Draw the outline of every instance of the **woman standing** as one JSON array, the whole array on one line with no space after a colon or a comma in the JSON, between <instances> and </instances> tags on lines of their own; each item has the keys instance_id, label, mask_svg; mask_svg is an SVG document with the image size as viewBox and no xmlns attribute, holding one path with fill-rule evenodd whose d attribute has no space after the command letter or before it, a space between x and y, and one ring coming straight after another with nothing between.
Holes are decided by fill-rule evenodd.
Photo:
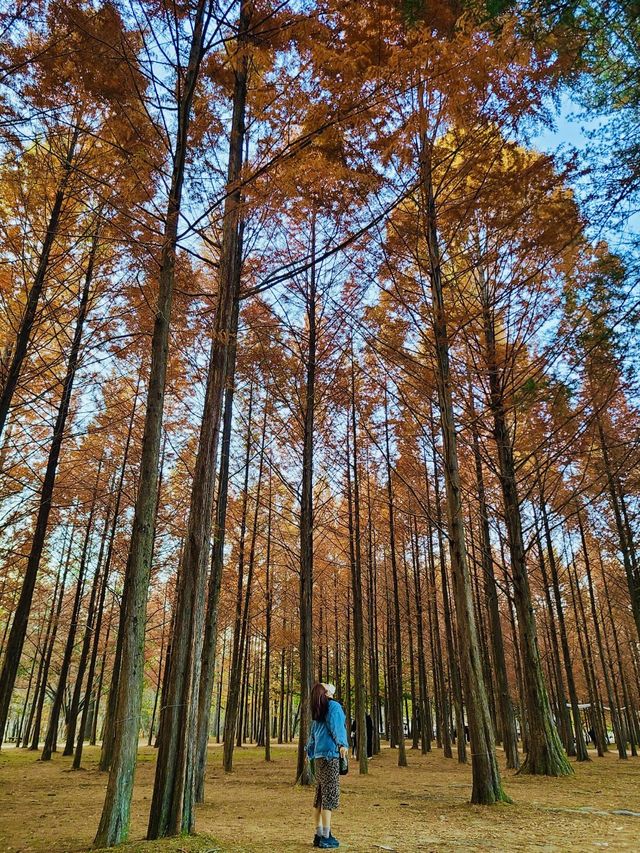
<instances>
[{"instance_id":1,"label":"woman standing","mask_svg":"<svg viewBox=\"0 0 640 853\"><path fill-rule=\"evenodd\" d=\"M312 845L324 849L339 847L339 842L331 833L331 824L332 812L338 808L340 791L339 758L348 755L348 745L344 712L340 703L331 698L336 689L332 686L316 683L312 689L310 702L311 706L312 725L307 747L307 758L314 761L314 769L317 785L314 802L316 834Z\"/></svg>"}]
</instances>

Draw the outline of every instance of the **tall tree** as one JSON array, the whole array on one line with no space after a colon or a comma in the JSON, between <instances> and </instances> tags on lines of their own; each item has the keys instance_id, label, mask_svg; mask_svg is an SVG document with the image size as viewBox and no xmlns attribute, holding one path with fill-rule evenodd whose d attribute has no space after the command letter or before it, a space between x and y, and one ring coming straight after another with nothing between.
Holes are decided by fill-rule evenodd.
<instances>
[{"instance_id":1,"label":"tall tree","mask_svg":"<svg viewBox=\"0 0 640 853\"><path fill-rule=\"evenodd\" d=\"M241 244L240 217L241 190L238 182L243 160L248 63L247 38L251 22L252 2L240 2L235 62L226 205L223 220L223 240L215 324L212 340L205 400L177 598L166 704L161 711L162 736L160 743L148 832L151 839L193 830L197 757L198 694L201 684L206 569L212 518L215 467L230 346L233 335L234 305L239 297Z\"/></svg>"},{"instance_id":2,"label":"tall tree","mask_svg":"<svg viewBox=\"0 0 640 853\"><path fill-rule=\"evenodd\" d=\"M299 624L300 684L300 714L296 777L300 784L308 786L311 782L310 768L306 760L306 745L310 729L310 710L309 699L313 683L313 650L312 646L313 626L313 554L314 506L313 502L314 436L316 382L317 332L316 314L317 310L316 253L316 212L312 210L310 225L311 236L310 241L311 264L305 287L305 305L308 334L304 388L302 472L300 516Z\"/></svg>"},{"instance_id":3,"label":"tall tree","mask_svg":"<svg viewBox=\"0 0 640 853\"><path fill-rule=\"evenodd\" d=\"M366 712L365 701L365 650L363 604L360 505L360 480L358 466L358 437L355 394L356 395L353 340L351 346L350 430L351 434L351 442L347 439L347 484L350 546L351 578L353 609L355 676L355 712L357 747L360 773L364 774L368 773ZM351 443L352 454L348 451Z\"/></svg>"},{"instance_id":4,"label":"tall tree","mask_svg":"<svg viewBox=\"0 0 640 853\"><path fill-rule=\"evenodd\" d=\"M432 147L425 127L422 132L420 170L425 237L428 250L428 265L431 288L436 371L443 449L449 542L464 694L466 698L472 756L472 803L488 804L509 799L503 791L496 757L494 734L483 676L472 595L472 589L466 553L466 547L449 360L449 345L437 222L437 213L432 180Z\"/></svg>"},{"instance_id":5,"label":"tall tree","mask_svg":"<svg viewBox=\"0 0 640 853\"><path fill-rule=\"evenodd\" d=\"M161 434L168 352L169 333L180 215L192 106L206 44L207 32L212 14L212 6L208 0L198 0L193 17L188 59L185 67L178 66L177 123L170 184L165 216L159 275L159 286L151 348L151 362L147 392L147 401L137 497L123 592L121 619L124 626L114 729L113 753L104 805L95 840L96 846L108 846L122 842L128 835L134 774L136 762L143 681L145 616L155 523Z\"/></svg>"},{"instance_id":6,"label":"tall tree","mask_svg":"<svg viewBox=\"0 0 640 853\"><path fill-rule=\"evenodd\" d=\"M0 678L0 746L4 736L9 706L26 634L32 600L46 539L58 466L78 363L85 322L89 306L89 297L93 281L94 264L98 237L95 233L89 253L83 286L81 292L76 323L65 374L39 501L39 506L31 548L19 598L15 611L11 629L5 650L5 655Z\"/></svg>"}]
</instances>

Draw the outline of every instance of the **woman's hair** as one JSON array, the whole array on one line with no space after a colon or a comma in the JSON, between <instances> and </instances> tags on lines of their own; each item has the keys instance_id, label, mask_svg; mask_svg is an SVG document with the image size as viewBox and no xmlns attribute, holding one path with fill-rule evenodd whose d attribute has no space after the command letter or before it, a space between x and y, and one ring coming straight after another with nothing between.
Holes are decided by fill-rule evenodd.
<instances>
[{"instance_id":1,"label":"woman's hair","mask_svg":"<svg viewBox=\"0 0 640 853\"><path fill-rule=\"evenodd\" d=\"M310 702L312 719L316 721L323 721L326 716L328 708L328 697L324 685L318 682L312 687Z\"/></svg>"}]
</instances>

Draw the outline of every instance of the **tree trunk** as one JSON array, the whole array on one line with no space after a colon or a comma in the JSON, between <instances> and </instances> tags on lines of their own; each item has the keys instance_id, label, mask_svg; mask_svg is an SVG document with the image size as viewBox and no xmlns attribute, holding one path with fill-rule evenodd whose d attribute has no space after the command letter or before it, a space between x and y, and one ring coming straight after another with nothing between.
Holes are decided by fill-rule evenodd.
<instances>
[{"instance_id":1,"label":"tree trunk","mask_svg":"<svg viewBox=\"0 0 640 853\"><path fill-rule=\"evenodd\" d=\"M67 731L65 747L62 754L66 756L73 754L77 719L80 712L81 693L93 635L95 630L93 621L97 619L96 597L102 594L102 589L106 586L100 583L104 553L110 518L111 507L109 506L105 517L98 558L94 575L87 612L87 618L80 657L78 664L72 699L67 716ZM86 714L84 709L88 710L88 694L86 694L82 715L86 725Z\"/></svg>"},{"instance_id":2,"label":"tree trunk","mask_svg":"<svg viewBox=\"0 0 640 853\"><path fill-rule=\"evenodd\" d=\"M105 771L109 769L111 763L113 743L113 727L118 690L118 684L122 647L122 638L124 630L124 622L120 619L116 644L111 681L104 724L104 729L99 766L100 771ZM133 404L129 421L118 485L116 491L116 499L110 534L109 543L105 567L105 571L109 574L120 512L120 506L126 469L132 437L141 379L141 370L137 380ZM104 669L103 664L99 685L101 690Z\"/></svg>"},{"instance_id":3,"label":"tree trunk","mask_svg":"<svg viewBox=\"0 0 640 853\"><path fill-rule=\"evenodd\" d=\"M225 713L223 741L223 766L226 772L231 772L236 731L243 672L242 666L246 636L243 632L243 617L245 548L249 490L249 476L252 440L251 434L253 413L253 384L251 384L249 399L246 443L245 441L244 477L238 551L238 568L233 637Z\"/></svg>"},{"instance_id":4,"label":"tree trunk","mask_svg":"<svg viewBox=\"0 0 640 853\"><path fill-rule=\"evenodd\" d=\"M411 599L409 575L406 554L406 543L402 542L401 550L403 565L406 617L407 634L409 654L410 684L411 696L411 715L407 714L407 719L411 720L410 734L412 741L411 749L419 749L419 737L418 702L416 688L416 670L414 645L413 616L411 605ZM405 707L407 701L405 696Z\"/></svg>"},{"instance_id":5,"label":"tree trunk","mask_svg":"<svg viewBox=\"0 0 640 853\"><path fill-rule=\"evenodd\" d=\"M594 743L599 757L604 756L606 745L602 723L600 694L598 688L589 638L587 632L587 622L585 609L581 594L575 561L567 565L573 611L585 677L587 685L590 707L591 726Z\"/></svg>"},{"instance_id":6,"label":"tree trunk","mask_svg":"<svg viewBox=\"0 0 640 853\"><path fill-rule=\"evenodd\" d=\"M435 441L435 427L431 416L431 421L434 479L434 497L436 508L436 521L441 587L447 651L456 723L456 744L459 763L466 763L466 745L464 727L464 717L462 687L457 657L457 652L451 615L451 609L449 596L443 530L440 490Z\"/></svg>"},{"instance_id":7,"label":"tree trunk","mask_svg":"<svg viewBox=\"0 0 640 853\"><path fill-rule=\"evenodd\" d=\"M234 738L236 732L242 738L242 711L246 694L245 681L243 677L243 660L248 668L249 659L248 654L249 630L249 612L254 572L257 529L264 461L267 407L265 399L258 477L256 489L255 505L243 606L241 611L243 571L243 560L239 566L238 595L231 671L225 718L224 743L224 770L229 773L232 769ZM250 399L249 408L248 427L245 466L244 516L246 512L246 501L248 493L248 475L252 442L251 437L251 410L252 404ZM243 694L238 697L241 689Z\"/></svg>"},{"instance_id":8,"label":"tree trunk","mask_svg":"<svg viewBox=\"0 0 640 853\"><path fill-rule=\"evenodd\" d=\"M83 647L83 655L87 655L89 651L89 642L93 639L82 712L72 768L76 770L80 768L82 754L93 687L93 683L97 659L98 643L102 622L109 570L108 560L103 561L104 550L109 526L111 511L111 505L109 504L105 519L105 526L97 562L96 577L102 569L102 578L98 603L95 612L95 624L92 618L88 619L85 640L87 647L85 652ZM76 683L81 684L82 680L79 669ZM94 608L90 607L90 612Z\"/></svg>"},{"instance_id":9,"label":"tree trunk","mask_svg":"<svg viewBox=\"0 0 640 853\"><path fill-rule=\"evenodd\" d=\"M90 740L90 745L96 745L100 703L101 699L104 675L109 642L113 621L113 616L115 607L113 599L109 611L109 616L105 638L103 652L101 657L100 672L98 680L94 702ZM98 636L95 640L99 641Z\"/></svg>"},{"instance_id":10,"label":"tree trunk","mask_svg":"<svg viewBox=\"0 0 640 853\"><path fill-rule=\"evenodd\" d=\"M66 580L70 562L74 528L72 528L65 559L64 554L66 546L66 529L61 550L63 557L62 565L64 566L61 580L59 567L43 643L41 649L41 654L33 699L26 728L22 737L23 748L27 748L32 731L35 737L35 747L32 743L30 749L38 750L40 726L48 676L48 671L64 596ZM36 720L34 726L34 716Z\"/></svg>"},{"instance_id":11,"label":"tree trunk","mask_svg":"<svg viewBox=\"0 0 640 853\"><path fill-rule=\"evenodd\" d=\"M640 640L640 580L632 562L632 556L630 544L627 537L614 476L612 469L607 442L601 420L598 414L597 424L605 473L619 541L620 550L622 554L632 611L637 632Z\"/></svg>"},{"instance_id":12,"label":"tree trunk","mask_svg":"<svg viewBox=\"0 0 640 853\"><path fill-rule=\"evenodd\" d=\"M39 657L41 662L44 655L44 651L45 645L51 625L56 596L60 578L60 570L58 570L54 591L53 602L47 620L47 630L44 639L42 635L44 625L40 624L37 634L34 646L34 651L29 674L23 707L19 719L17 732L15 742L15 748L18 749L21 744L24 731L24 725L31 696L31 690L37 662Z\"/></svg>"},{"instance_id":13,"label":"tree trunk","mask_svg":"<svg viewBox=\"0 0 640 853\"><path fill-rule=\"evenodd\" d=\"M31 740L30 750L34 751L38 749L39 745L40 733L42 717L48 679L49 670L59 624L59 620L65 592L65 585L71 559L71 551L73 543L74 533L74 529L72 529L65 563L65 567L62 580L60 594L56 607L56 613L43 667L41 682Z\"/></svg>"},{"instance_id":14,"label":"tree trunk","mask_svg":"<svg viewBox=\"0 0 640 853\"><path fill-rule=\"evenodd\" d=\"M4 663L0 675L0 747L2 743L11 698L23 648L36 581L45 544L58 466L77 368L84 325L88 309L89 294L92 281L97 239L97 233L93 239L79 305L77 320L71 346L43 482L31 548L20 593L6 647Z\"/></svg>"},{"instance_id":15,"label":"tree trunk","mask_svg":"<svg viewBox=\"0 0 640 853\"><path fill-rule=\"evenodd\" d=\"M402 699L403 689L402 652L401 619L398 573L396 554L394 504L393 495L392 471L390 455L389 428L387 398L387 390L385 386L385 447L387 478L387 492L389 524L389 544L393 591L393 604L394 654L391 664L390 672L393 677L394 686L395 736L398 747L398 766L403 767L407 766L403 719Z\"/></svg>"},{"instance_id":16,"label":"tree trunk","mask_svg":"<svg viewBox=\"0 0 640 853\"><path fill-rule=\"evenodd\" d=\"M137 497L123 592L121 619L124 627L113 740L113 754L104 806L94 846L111 846L126 840L129 830L131 802L138 744L144 665L144 643L146 607L154 537L164 396L168 358L169 330L174 282L178 229L192 102L203 56L206 33L212 10L210 0L198 0L193 29L189 59L177 107L177 133L160 265L159 288L152 342L152 351Z\"/></svg>"},{"instance_id":17,"label":"tree trunk","mask_svg":"<svg viewBox=\"0 0 640 853\"><path fill-rule=\"evenodd\" d=\"M196 780L198 761L198 718L205 612L206 565L209 554L216 461L235 303L240 283L240 235L239 224L241 193L237 180L242 166L247 65L245 37L249 26L250 5L246 0L241 0L238 39L239 61L236 65L227 184L228 189L223 219L223 240L214 333L212 339L204 407L194 474L188 522L176 608L175 632L172 643L172 662L169 674L168 701L161 711L163 736L160 743L148 830L148 839L195 831Z\"/></svg>"},{"instance_id":18,"label":"tree trunk","mask_svg":"<svg viewBox=\"0 0 640 853\"><path fill-rule=\"evenodd\" d=\"M415 591L416 609L416 619L418 654L419 713L421 740L421 751L423 755L431 751L432 721L430 700L428 695L426 665L424 650L424 633L423 600L418 539L417 519L414 514L411 535L413 578Z\"/></svg>"},{"instance_id":19,"label":"tree trunk","mask_svg":"<svg viewBox=\"0 0 640 853\"><path fill-rule=\"evenodd\" d=\"M352 345L351 358L351 425L353 456L353 493L351 482L350 470L351 462L349 451L349 443L347 439L347 485L349 512L349 532L351 545L351 578L353 609L355 682L355 710L357 749L360 773L365 775L368 771L366 715L365 648L363 607L362 596L362 564L360 510L360 490L358 464L358 440L355 398L355 375L353 351Z\"/></svg>"},{"instance_id":20,"label":"tree trunk","mask_svg":"<svg viewBox=\"0 0 640 853\"><path fill-rule=\"evenodd\" d=\"M158 665L158 675L157 679L148 737L147 744L150 748L152 746L155 723L157 712L158 700L162 689L163 675L163 668L165 664L166 623L167 619L167 585L165 585L165 589L163 605L163 615L161 635Z\"/></svg>"},{"instance_id":21,"label":"tree trunk","mask_svg":"<svg viewBox=\"0 0 640 853\"><path fill-rule=\"evenodd\" d=\"M236 340L238 326L239 302L236 298L233 313L230 348L227 369L227 385L225 397L214 532L210 574L207 599L207 608L201 667L202 678L198 696L198 705L197 760L195 790L195 799L198 804L204 802L204 787L211 706L211 696L214 682L218 608L224 559L225 527L228 496L230 449L235 383ZM218 715L217 738L219 737L219 715ZM238 265L238 277L240 269Z\"/></svg>"},{"instance_id":22,"label":"tree trunk","mask_svg":"<svg viewBox=\"0 0 640 853\"><path fill-rule=\"evenodd\" d=\"M487 691L492 724L496 737L496 744L502 744L501 732L502 728L498 722L496 709L495 688L487 642L487 637L490 632L486 623L486 609L484 605L484 597L480 591L480 566L477 553L478 544L474 529L474 523L472 514L469 510L467 521L471 551L472 578L474 593L474 603L476 623L478 628L481 655L483 666L483 677Z\"/></svg>"},{"instance_id":23,"label":"tree trunk","mask_svg":"<svg viewBox=\"0 0 640 853\"><path fill-rule=\"evenodd\" d=\"M93 492L92 502L86 526L79 567L75 593L68 633L59 674L57 688L53 699L43 751L41 757L41 761L48 761L57 747L56 743L60 712L62 708L75 644L75 640L82 602L89 548L92 531L102 467L102 458L99 464Z\"/></svg>"},{"instance_id":24,"label":"tree trunk","mask_svg":"<svg viewBox=\"0 0 640 853\"><path fill-rule=\"evenodd\" d=\"M271 725L270 710L271 706L270 699L271 681L270 677L271 663L271 633L273 597L271 559L272 531L272 486L271 465L269 461L269 492L267 526L267 535L265 565L265 639L263 693L262 708L262 724L264 736L265 761L271 761Z\"/></svg>"},{"instance_id":25,"label":"tree trunk","mask_svg":"<svg viewBox=\"0 0 640 853\"><path fill-rule=\"evenodd\" d=\"M75 124L63 164L63 171L49 216L45 238L42 246L34 279L29 291L24 313L12 351L10 364L3 373L3 380L0 392L0 437L1 437L19 378L22 365L28 349L29 342L35 321L40 300L46 282L51 252L58 233L62 209L66 194L68 183L73 170L73 160L79 137L80 129L78 124ZM5 721L2 717L0 705L0 745Z\"/></svg>"},{"instance_id":26,"label":"tree trunk","mask_svg":"<svg viewBox=\"0 0 640 853\"><path fill-rule=\"evenodd\" d=\"M478 433L476 426L476 415L474 407L472 390L470 389L470 403L472 422L472 436L480 521L480 541L481 557L484 580L484 589L490 624L490 636L492 659L497 684L502 730L502 741L508 769L518 769L519 763L516 722L509 688L502 630L491 547L489 521Z\"/></svg>"},{"instance_id":27,"label":"tree trunk","mask_svg":"<svg viewBox=\"0 0 640 853\"><path fill-rule=\"evenodd\" d=\"M606 573L600 555L602 577L605 593L605 600L607 607L612 638L615 650L615 656L618 673L618 682L621 688L623 703L618 700L618 713L620 713L622 703L623 704L626 718L626 738L629 742L631 753L633 757L637 757L636 741L634 729L634 721L631 715L632 707L626 679L623 671L621 650L619 642L618 631L615 620L613 616L613 612Z\"/></svg>"},{"instance_id":28,"label":"tree trunk","mask_svg":"<svg viewBox=\"0 0 640 853\"><path fill-rule=\"evenodd\" d=\"M367 601L369 656L369 689L373 727L373 739L372 748L374 754L378 754L380 750L380 708L379 671L377 653L377 614L376 605L377 601L375 551L373 543L373 531L370 486L370 476L367 459Z\"/></svg>"},{"instance_id":29,"label":"tree trunk","mask_svg":"<svg viewBox=\"0 0 640 853\"><path fill-rule=\"evenodd\" d=\"M577 758L579 762L589 761L580 714L578 699L564 616L557 565L553 548L544 495L540 494L540 504L552 582L560 632L560 637L567 683L572 711L573 725Z\"/></svg>"},{"instance_id":30,"label":"tree trunk","mask_svg":"<svg viewBox=\"0 0 640 853\"><path fill-rule=\"evenodd\" d=\"M219 744L221 735L221 713L222 691L223 682L226 658L226 636L223 634L223 639L221 660L218 681L216 704L216 721L215 725L216 737L216 743Z\"/></svg>"},{"instance_id":31,"label":"tree trunk","mask_svg":"<svg viewBox=\"0 0 640 853\"><path fill-rule=\"evenodd\" d=\"M591 567L591 562L586 540L581 510L579 506L576 513L581 541L582 552L589 595L590 609L596 640L602 673L605 684L607 699L611 711L612 725L620 759L626 759L626 748L621 736L617 715L614 710L615 700L608 668L602 636L600 621L597 610Z\"/></svg>"},{"instance_id":32,"label":"tree trunk","mask_svg":"<svg viewBox=\"0 0 640 853\"><path fill-rule=\"evenodd\" d=\"M428 247L438 394L442 435L449 542L464 692L466 699L472 757L472 803L485 804L508 800L503 790L496 758L494 736L484 682L473 607L472 590L467 562L461 491L449 361L449 344L444 299L435 202L433 191L429 143L424 130L421 149L421 184L425 217L425 235Z\"/></svg>"},{"instance_id":33,"label":"tree trunk","mask_svg":"<svg viewBox=\"0 0 640 853\"><path fill-rule=\"evenodd\" d=\"M310 729L310 695L313 684L313 654L312 643L313 621L313 523L314 519L313 488L316 351L317 345L316 312L316 274L315 265L316 229L315 214L313 214L311 225L311 265L306 296L306 307L308 330L308 345L304 393L302 475L300 518L299 638L300 672L300 715L296 775L297 781L302 785L309 785L311 781L310 769L306 759L306 744Z\"/></svg>"},{"instance_id":34,"label":"tree trunk","mask_svg":"<svg viewBox=\"0 0 640 853\"><path fill-rule=\"evenodd\" d=\"M551 686L551 700L553 705L555 683L555 706L559 729L559 733L568 755L572 756L576 755L575 745L566 696L563 674L560 656L555 610L551 595L551 585L547 574L545 557L543 552L537 520L534 509L536 543L538 551L540 568L549 621L547 641L549 650L550 663L548 667L549 673L554 677L548 678Z\"/></svg>"},{"instance_id":35,"label":"tree trunk","mask_svg":"<svg viewBox=\"0 0 640 853\"><path fill-rule=\"evenodd\" d=\"M285 716L285 651L284 646L281 650L280 663L280 688L279 703L278 726L278 736L277 740L278 744L283 744L285 732L284 728ZM283 620L283 635L286 630L286 620Z\"/></svg>"},{"instance_id":36,"label":"tree trunk","mask_svg":"<svg viewBox=\"0 0 640 853\"><path fill-rule=\"evenodd\" d=\"M427 556L429 584L429 606L431 617L433 633L432 652L435 674L434 681L437 685L438 702L436 711L437 717L437 732L440 737L444 758L452 758L451 728L449 724L449 706L446 688L441 641L441 632L437 596L435 565L435 554L433 540L433 520L435 516L432 505L431 490L426 460L424 464L429 532L427 540ZM434 477L438 475L434 472Z\"/></svg>"},{"instance_id":37,"label":"tree trunk","mask_svg":"<svg viewBox=\"0 0 640 853\"><path fill-rule=\"evenodd\" d=\"M497 359L493 311L483 282L483 313L486 361L489 382L490 406L493 419L493 433L498 455L499 473L513 576L513 589L524 669L527 675L525 679L528 749L524 762L520 769L520 773L555 776L570 775L573 771L564 752L554 723L542 669L536 633L536 625L526 564L519 501L515 472L512 441L507 424L501 374Z\"/></svg>"}]
</instances>

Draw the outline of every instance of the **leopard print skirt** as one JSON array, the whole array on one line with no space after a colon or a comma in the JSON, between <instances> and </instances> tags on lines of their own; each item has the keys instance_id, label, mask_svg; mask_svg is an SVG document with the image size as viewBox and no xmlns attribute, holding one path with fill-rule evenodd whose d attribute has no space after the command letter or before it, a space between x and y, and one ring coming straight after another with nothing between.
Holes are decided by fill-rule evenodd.
<instances>
[{"instance_id":1,"label":"leopard print skirt","mask_svg":"<svg viewBox=\"0 0 640 853\"><path fill-rule=\"evenodd\" d=\"M339 804L340 791L339 762L339 758L331 759L317 758L315 761L315 773L317 784L314 802L314 807L333 811L337 809Z\"/></svg>"}]
</instances>

